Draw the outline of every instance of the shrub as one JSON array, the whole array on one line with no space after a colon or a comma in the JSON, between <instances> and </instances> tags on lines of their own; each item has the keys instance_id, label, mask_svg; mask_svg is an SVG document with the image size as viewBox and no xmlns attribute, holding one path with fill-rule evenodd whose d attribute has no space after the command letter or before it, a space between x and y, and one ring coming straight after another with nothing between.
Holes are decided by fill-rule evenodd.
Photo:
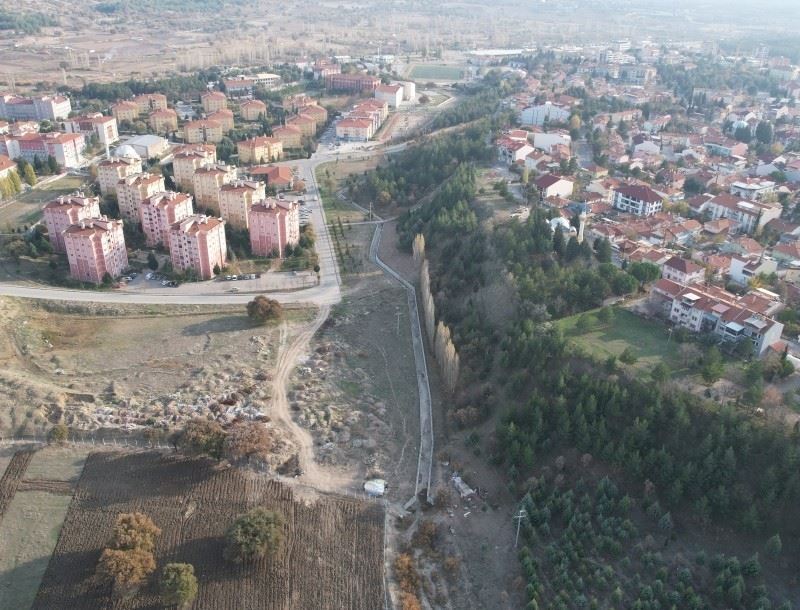
<instances>
[{"instance_id":1,"label":"shrub","mask_svg":"<svg viewBox=\"0 0 800 610\"><path fill-rule=\"evenodd\" d=\"M248 562L277 551L282 543L283 539L283 533L282 529L285 521L281 513L260 508L256 508L236 519L226 533L226 545L224 551L224 558L234 563Z\"/></svg>"},{"instance_id":2,"label":"shrub","mask_svg":"<svg viewBox=\"0 0 800 610\"><path fill-rule=\"evenodd\" d=\"M420 578L414 563L413 557L407 553L400 553L396 558L394 564L395 575L402 591L416 595L420 582Z\"/></svg>"},{"instance_id":3,"label":"shrub","mask_svg":"<svg viewBox=\"0 0 800 610\"><path fill-rule=\"evenodd\" d=\"M98 563L96 574L101 581L112 583L115 596L123 596L142 584L155 569L156 565L153 554L142 549L129 549L123 550L106 548L103 552Z\"/></svg>"},{"instance_id":4,"label":"shrub","mask_svg":"<svg viewBox=\"0 0 800 610\"><path fill-rule=\"evenodd\" d=\"M118 515L113 531L111 541L109 545L112 549L123 550L141 550L149 553L153 552L155 545L155 538L162 532L147 515L136 512Z\"/></svg>"},{"instance_id":5,"label":"shrub","mask_svg":"<svg viewBox=\"0 0 800 610\"><path fill-rule=\"evenodd\" d=\"M281 319L282 313L282 308L281 304L274 300L261 295L259 295L247 304L247 315L253 320L260 323L264 323L271 320Z\"/></svg>"},{"instance_id":6,"label":"shrub","mask_svg":"<svg viewBox=\"0 0 800 610\"><path fill-rule=\"evenodd\" d=\"M51 428L48 432L47 438L49 443L62 443L67 440L69 431L67 426L62 423L61 424L57 424Z\"/></svg>"},{"instance_id":7,"label":"shrub","mask_svg":"<svg viewBox=\"0 0 800 610\"><path fill-rule=\"evenodd\" d=\"M165 604L176 605L180 608L188 607L192 603L196 597L198 592L198 584L192 564L178 563L170 563L163 568L160 584L161 597Z\"/></svg>"},{"instance_id":8,"label":"shrub","mask_svg":"<svg viewBox=\"0 0 800 610\"><path fill-rule=\"evenodd\" d=\"M249 421L237 424L230 429L224 440L223 452L225 457L232 462L249 462L254 459L265 461L272 448L272 439L263 422Z\"/></svg>"},{"instance_id":9,"label":"shrub","mask_svg":"<svg viewBox=\"0 0 800 610\"><path fill-rule=\"evenodd\" d=\"M202 455L207 455L218 460L222 457L225 438L226 434L219 424L200 419L196 419L187 423L184 429L177 435L176 444L184 451L191 454Z\"/></svg>"}]
</instances>

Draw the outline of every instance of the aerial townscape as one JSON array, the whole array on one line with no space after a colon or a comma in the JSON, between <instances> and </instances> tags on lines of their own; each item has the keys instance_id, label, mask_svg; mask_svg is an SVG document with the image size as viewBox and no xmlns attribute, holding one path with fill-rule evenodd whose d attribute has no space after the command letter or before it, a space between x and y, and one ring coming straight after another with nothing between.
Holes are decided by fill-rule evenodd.
<instances>
[{"instance_id":1,"label":"aerial townscape","mask_svg":"<svg viewBox=\"0 0 800 610\"><path fill-rule=\"evenodd\" d=\"M800 610L800 4L789 0L625 0L413 2L358 0L348 3L251 0L0 0L0 610L177 608L181 610Z\"/></svg>"}]
</instances>

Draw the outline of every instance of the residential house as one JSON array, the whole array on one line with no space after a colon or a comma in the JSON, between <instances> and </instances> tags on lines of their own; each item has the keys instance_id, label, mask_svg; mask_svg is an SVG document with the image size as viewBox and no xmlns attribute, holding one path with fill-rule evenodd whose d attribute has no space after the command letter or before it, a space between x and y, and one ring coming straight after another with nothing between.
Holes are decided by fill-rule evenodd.
<instances>
[{"instance_id":1,"label":"residential house","mask_svg":"<svg viewBox=\"0 0 800 610\"><path fill-rule=\"evenodd\" d=\"M631 213L640 216L649 216L661 211L663 204L663 197L648 187L634 184L624 184L614 189L613 202L614 208L624 212Z\"/></svg>"},{"instance_id":2,"label":"residential house","mask_svg":"<svg viewBox=\"0 0 800 610\"><path fill-rule=\"evenodd\" d=\"M43 218L48 231L49 240L55 252L66 252L66 248L63 233L69 226L78 223L82 220L100 217L99 197L86 197L83 192L77 192L71 195L58 197L45 205L43 211Z\"/></svg>"},{"instance_id":3,"label":"residential house","mask_svg":"<svg viewBox=\"0 0 800 610\"><path fill-rule=\"evenodd\" d=\"M536 179L534 183L539 193L541 202L550 197L561 197L568 198L572 195L574 188L574 182L567 178L551 174L546 174Z\"/></svg>"},{"instance_id":4,"label":"residential house","mask_svg":"<svg viewBox=\"0 0 800 610\"><path fill-rule=\"evenodd\" d=\"M528 155L535 149L525 141L512 139L506 136L502 136L497 140L498 156L499 160L506 164L515 164L520 162L524 162Z\"/></svg>"},{"instance_id":5,"label":"residential house","mask_svg":"<svg viewBox=\"0 0 800 610\"><path fill-rule=\"evenodd\" d=\"M128 266L128 260L123 231L123 221L100 217L83 219L63 230L63 236L71 277L78 281L101 284L108 273L111 278L119 277Z\"/></svg>"},{"instance_id":6,"label":"residential house","mask_svg":"<svg viewBox=\"0 0 800 610\"><path fill-rule=\"evenodd\" d=\"M695 332L710 332L724 342L747 341L751 343L755 354L760 357L765 354L773 344L780 340L784 325L774 319L765 312L776 309L776 302L760 294L740 298L723 290L701 286L696 284L687 286L662 278L652 286L651 297L654 301L663 305L665 313L671 322Z\"/></svg>"},{"instance_id":7,"label":"residential house","mask_svg":"<svg viewBox=\"0 0 800 610\"><path fill-rule=\"evenodd\" d=\"M11 173L18 173L17 169L17 164L11 160L8 156L4 155L0 155L0 180L3 180L9 178Z\"/></svg>"},{"instance_id":8,"label":"residential house","mask_svg":"<svg viewBox=\"0 0 800 610\"><path fill-rule=\"evenodd\" d=\"M222 219L199 214L194 214L175 223L170 227L169 238L169 245L172 264L174 269L185 272L191 270L201 279L210 279L226 265L227 249L224 227L226 222Z\"/></svg>"},{"instance_id":9,"label":"residential house","mask_svg":"<svg viewBox=\"0 0 800 610\"><path fill-rule=\"evenodd\" d=\"M662 278L673 281L679 284L685 285L702 282L705 278L705 271L703 267L689 260L676 256L674 256L665 262L662 268Z\"/></svg>"},{"instance_id":10,"label":"residential house","mask_svg":"<svg viewBox=\"0 0 800 610\"><path fill-rule=\"evenodd\" d=\"M366 141L372 138L374 131L374 123L368 119L350 118L349 117L340 120L336 125L336 134L337 138L350 141Z\"/></svg>"},{"instance_id":11,"label":"residential house","mask_svg":"<svg viewBox=\"0 0 800 610\"><path fill-rule=\"evenodd\" d=\"M767 180L755 180L749 179L749 180L733 182L730 186L730 194L737 197L747 200L762 200L775 193L775 183Z\"/></svg>"},{"instance_id":12,"label":"residential house","mask_svg":"<svg viewBox=\"0 0 800 610\"><path fill-rule=\"evenodd\" d=\"M555 132L541 133L534 133L533 138L533 147L546 152L550 152L554 146L562 146L571 147L571 138L568 132L556 131Z\"/></svg>"},{"instance_id":13,"label":"residential house","mask_svg":"<svg viewBox=\"0 0 800 610\"><path fill-rule=\"evenodd\" d=\"M732 222L731 232L742 233L757 233L770 221L779 217L782 211L780 204L757 201L747 201L733 195L723 193L709 199L700 208L701 213L708 212L712 220L722 218L726 218Z\"/></svg>"},{"instance_id":14,"label":"residential house","mask_svg":"<svg viewBox=\"0 0 800 610\"><path fill-rule=\"evenodd\" d=\"M292 190L294 183L294 175L290 167L282 166L271 166L261 165L249 168L248 173L253 179L264 180L267 185L279 191L283 191Z\"/></svg>"},{"instance_id":15,"label":"residential house","mask_svg":"<svg viewBox=\"0 0 800 610\"><path fill-rule=\"evenodd\" d=\"M753 259L737 256L732 256L729 274L731 281L743 286L747 286L754 279L760 275L768 275L777 272L777 261L770 257L763 256L757 259Z\"/></svg>"},{"instance_id":16,"label":"residential house","mask_svg":"<svg viewBox=\"0 0 800 610\"><path fill-rule=\"evenodd\" d=\"M285 122L287 126L292 126L300 129L302 136L309 138L313 137L315 135L317 127L317 121L309 115L303 114L288 117Z\"/></svg>"},{"instance_id":17,"label":"residential house","mask_svg":"<svg viewBox=\"0 0 800 610\"><path fill-rule=\"evenodd\" d=\"M60 168L68 169L80 167L84 163L83 152L86 146L86 142L83 133L27 133L18 136L12 135L0 135L0 154L7 156L12 159L22 158L29 162L34 163L36 159L45 160L50 156L54 157Z\"/></svg>"},{"instance_id":18,"label":"residential house","mask_svg":"<svg viewBox=\"0 0 800 610\"><path fill-rule=\"evenodd\" d=\"M541 126L546 122L551 123L562 123L568 121L572 112L568 107L560 106L548 101L543 104L529 106L523 109L520 114L520 121L522 125Z\"/></svg>"}]
</instances>

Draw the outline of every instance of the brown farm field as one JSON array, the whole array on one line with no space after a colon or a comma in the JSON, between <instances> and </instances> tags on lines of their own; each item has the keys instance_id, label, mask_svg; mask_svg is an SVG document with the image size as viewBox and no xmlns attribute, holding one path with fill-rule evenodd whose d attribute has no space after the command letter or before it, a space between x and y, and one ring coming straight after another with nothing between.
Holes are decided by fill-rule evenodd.
<instances>
[{"instance_id":1,"label":"brown farm field","mask_svg":"<svg viewBox=\"0 0 800 610\"><path fill-rule=\"evenodd\" d=\"M384 511L382 505L339 496L321 496L299 500L288 486L254 473L219 466L207 460L185 458L161 453L123 453L103 452L90 455L83 470L33 608L156 608L161 606L153 579L131 599L112 602L109 587L98 585L92 576L102 548L110 536L112 526L118 513L140 511L148 514L162 530L154 551L159 566L175 561L192 563L199 581L199 594L193 607L237 610L245 608L306 609L375 609L383 606L383 559ZM237 516L257 506L280 511L286 516L285 540L278 554L245 567L224 562L222 555L225 530Z\"/></svg>"}]
</instances>

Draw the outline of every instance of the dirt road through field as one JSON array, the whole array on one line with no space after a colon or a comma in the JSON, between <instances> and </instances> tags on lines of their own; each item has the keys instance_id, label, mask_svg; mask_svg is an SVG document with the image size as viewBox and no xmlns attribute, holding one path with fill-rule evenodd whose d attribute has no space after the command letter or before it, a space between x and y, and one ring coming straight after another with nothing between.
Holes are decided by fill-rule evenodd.
<instances>
[{"instance_id":1,"label":"dirt road through field","mask_svg":"<svg viewBox=\"0 0 800 610\"><path fill-rule=\"evenodd\" d=\"M307 350L311 339L328 317L330 310L329 305L322 305L312 323L287 345L288 334L285 328L281 330L279 350L273 379L272 412L273 419L288 431L294 439L297 446L300 467L303 472L301 483L324 491L337 492L355 492L353 477L344 472L322 466L315 461L313 438L310 432L295 422L291 416L287 394L289 379L299 360Z\"/></svg>"}]
</instances>

